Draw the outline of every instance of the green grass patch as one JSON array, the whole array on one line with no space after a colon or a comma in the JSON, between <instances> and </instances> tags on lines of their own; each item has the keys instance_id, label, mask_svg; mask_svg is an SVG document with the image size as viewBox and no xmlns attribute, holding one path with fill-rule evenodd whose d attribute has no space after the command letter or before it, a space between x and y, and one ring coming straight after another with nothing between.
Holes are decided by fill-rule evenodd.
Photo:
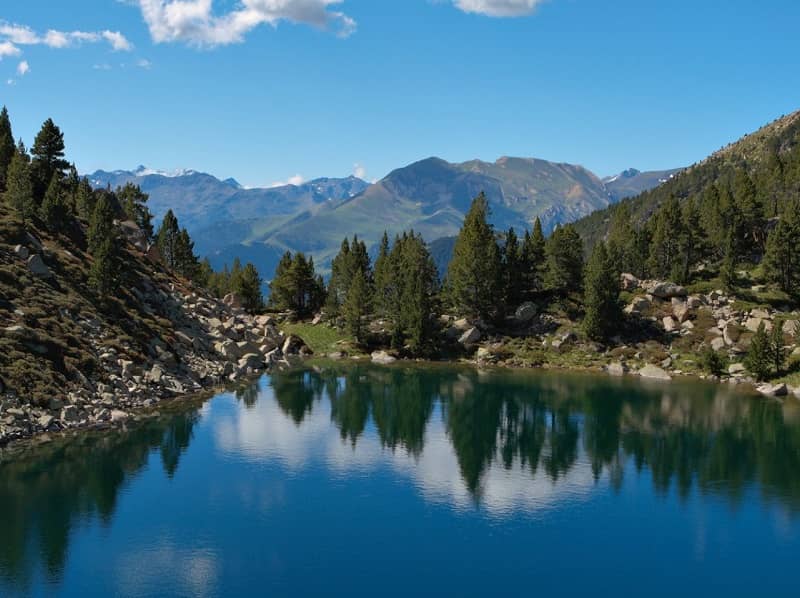
<instances>
[{"instance_id":1,"label":"green grass patch","mask_svg":"<svg viewBox=\"0 0 800 598\"><path fill-rule=\"evenodd\" d=\"M355 346L354 339L350 336L339 330L326 324L313 325L309 323L304 323L287 323L282 326L283 331L287 334L293 334L298 336L303 339L308 346L313 350L316 355L323 355L329 353L343 350L353 354Z\"/></svg>"}]
</instances>

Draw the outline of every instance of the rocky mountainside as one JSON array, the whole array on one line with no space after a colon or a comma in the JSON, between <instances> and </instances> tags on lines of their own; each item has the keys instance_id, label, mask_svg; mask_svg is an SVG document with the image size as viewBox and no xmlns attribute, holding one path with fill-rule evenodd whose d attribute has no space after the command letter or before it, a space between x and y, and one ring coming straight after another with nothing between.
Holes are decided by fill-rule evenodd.
<instances>
[{"instance_id":1,"label":"rocky mountainside","mask_svg":"<svg viewBox=\"0 0 800 598\"><path fill-rule=\"evenodd\" d=\"M146 256L133 242L124 243L127 278L117 295L103 303L88 288L88 270L92 258L81 250L83 243L70 240L83 231L57 237L29 226L27 231L5 205L0 205L0 416L0 444L38 433L81 427L104 427L126 419L134 409L151 407L165 399L214 387L281 362L288 355L305 351L303 342L295 337L285 338L269 317L251 317L236 306L233 296L226 304L192 288ZM130 222L119 230L130 238Z\"/></svg>"}]
</instances>

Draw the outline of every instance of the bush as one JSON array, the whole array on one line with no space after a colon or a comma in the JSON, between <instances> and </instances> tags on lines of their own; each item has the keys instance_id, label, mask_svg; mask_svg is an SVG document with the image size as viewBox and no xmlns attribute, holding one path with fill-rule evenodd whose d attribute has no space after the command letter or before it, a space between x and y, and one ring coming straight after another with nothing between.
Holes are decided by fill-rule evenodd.
<instances>
[{"instance_id":1,"label":"bush","mask_svg":"<svg viewBox=\"0 0 800 598\"><path fill-rule=\"evenodd\" d=\"M722 376L727 370L729 365L727 357L707 346L701 354L700 364L704 371L716 376Z\"/></svg>"}]
</instances>

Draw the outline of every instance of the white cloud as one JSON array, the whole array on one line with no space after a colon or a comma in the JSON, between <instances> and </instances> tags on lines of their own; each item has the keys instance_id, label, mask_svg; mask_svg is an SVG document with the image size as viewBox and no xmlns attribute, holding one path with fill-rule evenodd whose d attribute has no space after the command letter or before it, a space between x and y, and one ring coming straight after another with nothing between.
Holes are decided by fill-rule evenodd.
<instances>
[{"instance_id":1,"label":"white cloud","mask_svg":"<svg viewBox=\"0 0 800 598\"><path fill-rule=\"evenodd\" d=\"M97 63L99 64L94 64L92 68L95 70L98 70L107 71L112 69L111 65L107 63Z\"/></svg>"},{"instance_id":2,"label":"white cloud","mask_svg":"<svg viewBox=\"0 0 800 598\"><path fill-rule=\"evenodd\" d=\"M16 46L25 45L44 45L55 49L59 49L78 46L84 43L98 43L104 41L108 43L114 51L130 51L133 47L130 41L119 31L104 30L99 32L73 31L62 31L50 29L43 34L39 34L27 26L0 21L0 47L15 48L18 55L20 51ZM2 49L0 49L0 56L2 56Z\"/></svg>"},{"instance_id":3,"label":"white cloud","mask_svg":"<svg viewBox=\"0 0 800 598\"><path fill-rule=\"evenodd\" d=\"M16 82L13 78L9 78L8 80L7 78L7 85L12 86L13 86L17 83Z\"/></svg>"},{"instance_id":4,"label":"white cloud","mask_svg":"<svg viewBox=\"0 0 800 598\"><path fill-rule=\"evenodd\" d=\"M301 174L297 174L290 177L285 181L278 181L273 183L269 186L270 188L281 187L289 185L300 186L305 182L305 178Z\"/></svg>"},{"instance_id":5,"label":"white cloud","mask_svg":"<svg viewBox=\"0 0 800 598\"><path fill-rule=\"evenodd\" d=\"M29 64L25 59L18 64L17 68L17 72L19 76L23 76L27 74L30 70L30 68Z\"/></svg>"},{"instance_id":6,"label":"white cloud","mask_svg":"<svg viewBox=\"0 0 800 598\"><path fill-rule=\"evenodd\" d=\"M242 42L246 34L261 25L276 26L281 21L311 25L323 29L334 29L341 38L351 35L356 29L356 22L344 13L329 9L334 5L340 4L343 0L242 0L236 8L222 14L215 14L212 0L134 0L140 8L154 43L183 42L192 45L210 47Z\"/></svg>"},{"instance_id":7,"label":"white cloud","mask_svg":"<svg viewBox=\"0 0 800 598\"><path fill-rule=\"evenodd\" d=\"M353 175L356 177L361 179L365 179L367 174L366 168L360 163L354 163Z\"/></svg>"},{"instance_id":8,"label":"white cloud","mask_svg":"<svg viewBox=\"0 0 800 598\"><path fill-rule=\"evenodd\" d=\"M22 53L12 42L8 41L0 41L0 59L1 61L4 57L17 56Z\"/></svg>"},{"instance_id":9,"label":"white cloud","mask_svg":"<svg viewBox=\"0 0 800 598\"><path fill-rule=\"evenodd\" d=\"M533 13L537 6L541 4L544 0L453 0L455 6L464 12L471 13L480 14L492 17L517 17L529 15Z\"/></svg>"},{"instance_id":10,"label":"white cloud","mask_svg":"<svg viewBox=\"0 0 800 598\"><path fill-rule=\"evenodd\" d=\"M136 62L136 66L143 69L148 70L152 68L152 62L146 59L141 59Z\"/></svg>"}]
</instances>

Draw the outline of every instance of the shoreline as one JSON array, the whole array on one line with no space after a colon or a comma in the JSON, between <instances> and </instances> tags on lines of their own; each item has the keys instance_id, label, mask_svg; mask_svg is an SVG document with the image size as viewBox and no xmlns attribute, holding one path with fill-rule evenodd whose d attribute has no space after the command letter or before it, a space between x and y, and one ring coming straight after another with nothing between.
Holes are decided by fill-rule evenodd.
<instances>
[{"instance_id":1,"label":"shoreline","mask_svg":"<svg viewBox=\"0 0 800 598\"><path fill-rule=\"evenodd\" d=\"M407 365L426 365L448 367L457 366L478 370L521 372L558 372L608 377L623 380L636 380L666 385L674 382L693 381L736 388L754 399L765 398L781 401L789 399L800 400L798 393L800 389L790 389L786 396L772 396L759 392L757 384L751 380L732 377L722 378L703 376L688 372L669 372L666 378L640 375L638 371L610 372L609 368L613 363L604 367L555 364L529 365L461 358L456 359L450 358L440 360L395 358L391 361L378 362L370 355L339 356L319 355L300 360L284 361L260 371L248 373L226 384L214 384L197 391L165 398L156 403L136 405L127 409L125 417L101 421L85 421L63 429L37 430L23 436L9 439L0 444L0 462L16 454L23 453L29 449L61 439L88 434L124 430L130 425L137 425L150 419L159 417L165 412L193 402L202 403L220 394L233 391L241 385L254 382L266 375L271 375L278 367L289 368L305 366L313 367L316 362L351 364L365 364L381 367L401 367Z\"/></svg>"}]
</instances>

